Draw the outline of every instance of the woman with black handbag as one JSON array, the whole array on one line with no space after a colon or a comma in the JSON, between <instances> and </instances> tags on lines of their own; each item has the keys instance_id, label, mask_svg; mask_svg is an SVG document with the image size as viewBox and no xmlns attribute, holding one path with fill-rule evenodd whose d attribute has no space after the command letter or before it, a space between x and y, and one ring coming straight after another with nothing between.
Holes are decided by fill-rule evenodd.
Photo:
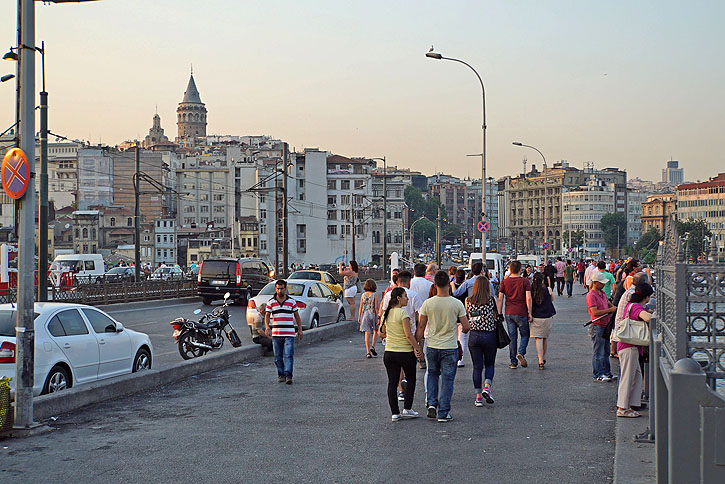
<instances>
[{"instance_id":1,"label":"woman with black handbag","mask_svg":"<svg viewBox=\"0 0 725 484\"><path fill-rule=\"evenodd\" d=\"M498 349L497 324L498 314L495 301L490 292L490 282L483 274L476 278L470 297L466 299L466 308L471 326L468 339L468 346L473 364L473 384L476 394L474 405L482 408L484 401L490 404L494 403L491 389L494 372L496 354ZM485 381L482 382L482 375L485 367Z\"/></svg>"}]
</instances>

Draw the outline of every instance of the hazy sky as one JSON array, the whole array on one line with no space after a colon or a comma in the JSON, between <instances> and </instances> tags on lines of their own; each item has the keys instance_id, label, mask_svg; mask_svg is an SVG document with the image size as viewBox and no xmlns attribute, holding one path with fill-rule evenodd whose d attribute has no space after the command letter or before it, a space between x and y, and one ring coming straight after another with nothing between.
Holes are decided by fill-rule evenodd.
<instances>
[{"instance_id":1,"label":"hazy sky","mask_svg":"<svg viewBox=\"0 0 725 484\"><path fill-rule=\"evenodd\" d=\"M672 157L681 161L687 180L703 179L725 170L719 147L725 122L724 2L716 1L450 1L388 1L103 0L88 4L45 5L36 1L38 42L46 40L46 75L50 101L50 129L66 136L111 144L147 135L156 104L168 137L176 136L175 111L188 81L190 63L209 117L208 134L267 134L289 141L294 148L317 147L348 156L387 156L390 163L431 173L441 171L460 176L480 176L480 161L465 154L481 152L481 90L473 73L460 63L427 59L424 55L433 44L440 54L468 61L484 78L487 96L488 176L520 173L522 157L540 166L538 153L510 145L515 139L539 147L550 163L563 159L578 167L590 160L598 167L616 166L642 178L659 180L663 164ZM0 0L0 46L16 44L16 0ZM0 84L0 130L14 123L14 83ZM0 62L0 74L15 72L12 62Z\"/></svg>"}]
</instances>

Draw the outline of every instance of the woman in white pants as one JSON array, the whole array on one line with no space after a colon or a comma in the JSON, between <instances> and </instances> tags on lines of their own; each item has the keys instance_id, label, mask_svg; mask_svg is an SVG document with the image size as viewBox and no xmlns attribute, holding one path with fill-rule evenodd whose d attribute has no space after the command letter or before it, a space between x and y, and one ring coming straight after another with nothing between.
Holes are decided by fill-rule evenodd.
<instances>
[{"instance_id":1,"label":"woman in white pants","mask_svg":"<svg viewBox=\"0 0 725 484\"><path fill-rule=\"evenodd\" d=\"M639 361L639 357L643 352L644 346L639 346L618 342L617 349L619 355L620 375L618 388L617 409L616 417L624 417L633 418L642 415L637 411L643 408L641 400L643 378ZM636 285L635 292L631 295L630 303L626 305L623 318L642 321L649 323L652 314L646 311L644 307L649 301L653 291L652 287L646 283ZM616 334L619 325L613 329Z\"/></svg>"}]
</instances>

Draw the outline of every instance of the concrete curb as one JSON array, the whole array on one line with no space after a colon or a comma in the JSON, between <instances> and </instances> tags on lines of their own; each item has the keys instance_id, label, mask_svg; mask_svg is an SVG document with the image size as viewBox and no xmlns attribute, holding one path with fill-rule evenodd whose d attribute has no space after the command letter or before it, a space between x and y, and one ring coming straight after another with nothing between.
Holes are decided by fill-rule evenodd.
<instances>
[{"instance_id":1,"label":"concrete curb","mask_svg":"<svg viewBox=\"0 0 725 484\"><path fill-rule=\"evenodd\" d=\"M655 482L656 478L655 449L654 445L649 443L638 443L634 441L635 434L640 434L645 431L649 423L648 416L649 409L641 412L643 417L637 418L616 418L615 429L614 484L649 484Z\"/></svg>"},{"instance_id":2,"label":"concrete curb","mask_svg":"<svg viewBox=\"0 0 725 484\"><path fill-rule=\"evenodd\" d=\"M57 394L39 396L34 399L34 420L39 421L44 420L56 415L67 413L85 406L129 395L179 381L195 375L228 367L235 364L259 358L264 353L259 345L246 345L234 351L207 355L197 359L182 361L177 366L161 370L151 370L75 387ZM359 325L354 321L343 321L312 330L305 331L303 339L299 344L301 349L308 345L327 340L358 329Z\"/></svg>"}]
</instances>

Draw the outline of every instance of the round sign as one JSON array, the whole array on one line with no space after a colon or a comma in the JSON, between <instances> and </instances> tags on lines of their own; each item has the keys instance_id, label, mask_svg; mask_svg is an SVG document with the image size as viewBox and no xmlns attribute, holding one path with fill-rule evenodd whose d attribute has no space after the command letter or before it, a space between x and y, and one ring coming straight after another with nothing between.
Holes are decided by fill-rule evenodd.
<instances>
[{"instance_id":1,"label":"round sign","mask_svg":"<svg viewBox=\"0 0 725 484\"><path fill-rule=\"evenodd\" d=\"M548 250L550 248L550 244L548 242L544 242L542 245L542 246L544 250Z\"/></svg>"},{"instance_id":2,"label":"round sign","mask_svg":"<svg viewBox=\"0 0 725 484\"><path fill-rule=\"evenodd\" d=\"M29 184L30 178L30 169L27 157L21 149L17 148L13 148L5 154L0 171L0 177L4 191L11 199L19 199L24 195Z\"/></svg>"},{"instance_id":3,"label":"round sign","mask_svg":"<svg viewBox=\"0 0 725 484\"><path fill-rule=\"evenodd\" d=\"M485 233L489 228L489 224L487 221L483 220L481 220L477 225L478 230L483 233Z\"/></svg>"},{"instance_id":4,"label":"round sign","mask_svg":"<svg viewBox=\"0 0 725 484\"><path fill-rule=\"evenodd\" d=\"M573 252L573 248L569 247L568 250L569 253Z\"/></svg>"}]
</instances>

